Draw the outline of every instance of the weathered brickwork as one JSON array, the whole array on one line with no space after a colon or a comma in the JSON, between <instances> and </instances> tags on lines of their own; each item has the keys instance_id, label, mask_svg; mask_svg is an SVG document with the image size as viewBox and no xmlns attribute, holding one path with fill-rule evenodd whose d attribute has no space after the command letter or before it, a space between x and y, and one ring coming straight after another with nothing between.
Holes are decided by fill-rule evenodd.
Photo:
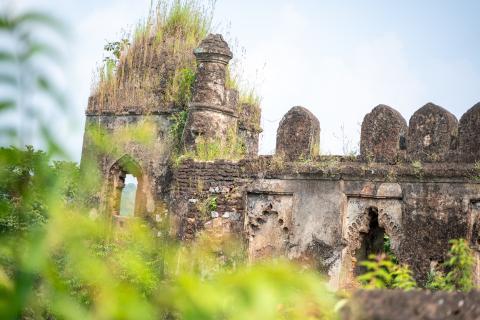
<instances>
[{"instance_id":1,"label":"weathered brickwork","mask_svg":"<svg viewBox=\"0 0 480 320\"><path fill-rule=\"evenodd\" d=\"M226 161L206 162L197 162L190 160L182 163L175 171L171 188L171 211L176 213L177 223L177 233L179 238L185 240L193 240L199 230L214 224L213 220L222 221L222 225L226 225L227 230L233 233L241 233L243 228L244 210L243 192L247 181L242 173L241 164Z\"/></svg>"}]
</instances>

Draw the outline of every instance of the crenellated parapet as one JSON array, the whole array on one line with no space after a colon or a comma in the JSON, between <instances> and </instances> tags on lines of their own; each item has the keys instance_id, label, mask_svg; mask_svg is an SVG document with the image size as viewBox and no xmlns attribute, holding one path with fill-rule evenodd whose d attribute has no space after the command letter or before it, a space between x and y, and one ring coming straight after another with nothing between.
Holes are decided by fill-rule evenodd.
<instances>
[{"instance_id":1,"label":"crenellated parapet","mask_svg":"<svg viewBox=\"0 0 480 320\"><path fill-rule=\"evenodd\" d=\"M432 103L427 103L413 114L409 121L409 125L398 111L386 105L378 105L364 117L361 128L360 149L360 155L357 160L365 162L376 162L392 164L403 162L418 162L423 163L444 162L463 162L472 163L480 161L480 103L476 104L464 114L459 122L455 116L445 109ZM320 136L320 126L316 117L309 111L302 107L294 107L282 118L277 132L276 153L285 157L286 160L293 161L312 159L318 155Z\"/></svg>"},{"instance_id":2,"label":"crenellated parapet","mask_svg":"<svg viewBox=\"0 0 480 320\"><path fill-rule=\"evenodd\" d=\"M246 156L239 160L202 161L198 156L174 158L179 162L172 163L172 127L179 124L169 111L162 109L155 112L123 108L115 111L96 109L95 99L91 98L86 128L92 128L112 138L107 148L98 150L94 144L99 136L85 134L83 158L98 165L102 187L98 195L98 209L119 221L128 221L118 214L127 175L133 175L138 182L133 215L157 222L167 216L172 227L170 231L184 241L193 241L204 230L217 235L233 235L247 241L250 261L281 255L314 267L327 274L333 287L355 287L355 277L363 271L359 262L383 249L385 236L389 236L391 249L401 264L409 264L417 280L423 285L432 267L446 260L450 239L466 238L480 260L480 103L471 108L458 121L452 113L432 103L428 103L415 112L407 122L398 111L386 105L378 105L364 117L361 128L360 155L355 157L320 155L320 122L312 112L301 106L292 107L280 121L276 137L276 156L258 156L261 111L259 106L243 103L237 90L226 87L227 67L233 55L221 35L209 35L194 51L197 68L192 98L186 109L188 116L183 133L183 142L188 152L211 140L231 148L232 136L244 143ZM153 133L149 143L135 137L134 128ZM480 263L476 272L480 284Z\"/></svg>"}]
</instances>

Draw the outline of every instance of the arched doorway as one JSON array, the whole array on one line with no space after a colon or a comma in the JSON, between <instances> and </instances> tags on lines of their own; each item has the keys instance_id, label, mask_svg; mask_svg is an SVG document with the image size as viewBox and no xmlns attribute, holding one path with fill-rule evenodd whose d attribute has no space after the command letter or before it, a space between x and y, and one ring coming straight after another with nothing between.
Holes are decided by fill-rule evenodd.
<instances>
[{"instance_id":1,"label":"arched doorway","mask_svg":"<svg viewBox=\"0 0 480 320\"><path fill-rule=\"evenodd\" d=\"M349 197L347 200L347 206L343 217L342 236L345 246L342 252L341 268L339 274L339 287L346 288L355 288L358 284L355 278L366 271L361 265L361 262L367 260L370 254L378 254L384 252L391 252L396 254L402 242L402 201L398 199L381 198ZM389 238L388 247L386 241L386 235Z\"/></svg>"},{"instance_id":2,"label":"arched doorway","mask_svg":"<svg viewBox=\"0 0 480 320\"><path fill-rule=\"evenodd\" d=\"M133 158L127 155L124 155L112 165L109 171L108 188L108 214L112 215L115 221L122 225L125 220L129 218L142 215L144 210L145 202L145 197L143 193L143 186L144 180L141 167ZM136 183L135 188L131 185Z\"/></svg>"}]
</instances>

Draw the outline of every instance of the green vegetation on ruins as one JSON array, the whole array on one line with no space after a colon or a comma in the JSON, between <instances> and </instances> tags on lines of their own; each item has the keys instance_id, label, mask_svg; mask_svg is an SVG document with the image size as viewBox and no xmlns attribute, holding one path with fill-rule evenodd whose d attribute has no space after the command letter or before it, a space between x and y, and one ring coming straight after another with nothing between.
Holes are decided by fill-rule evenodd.
<instances>
[{"instance_id":1,"label":"green vegetation on ruins","mask_svg":"<svg viewBox=\"0 0 480 320\"><path fill-rule=\"evenodd\" d=\"M139 23L131 35L127 35L121 41L108 43L104 48L109 54L99 72L97 81L94 85L93 92L94 104L89 108L119 112L133 109L146 113L157 111L167 110L172 107L185 107L191 97L191 88L193 83L196 66L193 50L211 29L211 22L213 14L213 6L204 6L195 1L187 1L168 2L160 1L152 7L146 20Z\"/></svg>"},{"instance_id":2,"label":"green vegetation on ruins","mask_svg":"<svg viewBox=\"0 0 480 320\"><path fill-rule=\"evenodd\" d=\"M447 260L430 271L425 287L430 290L453 291L462 291L467 292L474 289L474 255L472 250L465 239L453 239L449 242L451 246L448 255ZM408 265L401 265L389 248L389 240L387 236L385 243L385 253L369 256L367 260L359 263L367 269L366 272L358 276L357 279L365 289L395 289L410 290L418 288L418 286L412 275L412 271Z\"/></svg>"},{"instance_id":3,"label":"green vegetation on ruins","mask_svg":"<svg viewBox=\"0 0 480 320\"><path fill-rule=\"evenodd\" d=\"M472 250L465 239L454 239L450 241L451 247L446 261L436 268L432 269L428 276L427 288L433 290L458 291L469 291L474 288L474 255Z\"/></svg>"},{"instance_id":4,"label":"green vegetation on ruins","mask_svg":"<svg viewBox=\"0 0 480 320\"><path fill-rule=\"evenodd\" d=\"M108 42L105 46L105 50L108 54L98 72L98 77L92 89L93 105L90 110L106 110L116 112L126 112L133 110L146 113L167 110L174 108L185 109L191 100L192 88L195 78L196 64L193 51L212 29L211 25L214 9L214 2L203 4L197 1L189 0L176 0L171 2L159 0L151 9L147 18L138 24L131 34L127 34L119 41ZM233 62L232 71L227 73L227 88L234 88L238 90L240 95L240 105L245 103L259 105L260 99L253 88L247 85L241 74L242 70L236 67L239 63Z\"/></svg>"}]
</instances>

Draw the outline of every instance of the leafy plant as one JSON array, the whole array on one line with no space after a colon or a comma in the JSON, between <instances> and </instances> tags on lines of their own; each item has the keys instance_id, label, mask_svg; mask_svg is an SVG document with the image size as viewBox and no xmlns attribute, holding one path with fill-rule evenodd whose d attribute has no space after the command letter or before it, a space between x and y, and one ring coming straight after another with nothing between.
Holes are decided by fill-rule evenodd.
<instances>
[{"instance_id":1,"label":"leafy plant","mask_svg":"<svg viewBox=\"0 0 480 320\"><path fill-rule=\"evenodd\" d=\"M217 198L216 196L212 196L208 198L208 209L211 211L215 211L217 208Z\"/></svg>"},{"instance_id":2,"label":"leafy plant","mask_svg":"<svg viewBox=\"0 0 480 320\"><path fill-rule=\"evenodd\" d=\"M363 288L368 289L391 289L396 288L406 290L411 290L417 287L415 280L413 279L411 269L406 265L399 265L395 263L385 254L379 255L370 255L369 260L359 263L368 270L363 274L357 277L357 280L361 283Z\"/></svg>"},{"instance_id":3,"label":"leafy plant","mask_svg":"<svg viewBox=\"0 0 480 320\"><path fill-rule=\"evenodd\" d=\"M393 263L398 264L398 260L393 251L391 247L391 241L390 237L386 234L384 234L384 240L383 251L387 256Z\"/></svg>"},{"instance_id":4,"label":"leafy plant","mask_svg":"<svg viewBox=\"0 0 480 320\"><path fill-rule=\"evenodd\" d=\"M468 291L474 288L474 259L472 250L465 239L455 239L448 241L451 245L447 259L441 266L441 270L430 270L426 287L433 290L441 290L452 291L456 290L461 291Z\"/></svg>"}]
</instances>

